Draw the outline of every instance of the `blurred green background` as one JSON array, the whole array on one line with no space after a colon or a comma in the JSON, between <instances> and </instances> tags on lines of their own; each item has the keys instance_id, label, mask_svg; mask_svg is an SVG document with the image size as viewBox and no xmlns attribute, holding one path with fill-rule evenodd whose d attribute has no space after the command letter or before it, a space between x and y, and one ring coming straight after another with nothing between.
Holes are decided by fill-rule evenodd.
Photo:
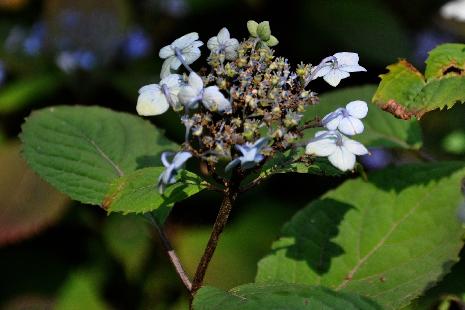
<instances>
[{"instance_id":1,"label":"blurred green background","mask_svg":"<svg viewBox=\"0 0 465 310\"><path fill-rule=\"evenodd\" d=\"M385 66L405 57L421 69L429 50L443 42L462 42L464 37L461 27L452 27L439 17L438 10L446 1L436 0L325 0L277 1L251 0L157 0L135 1L113 0L52 0L46 1L0 0L0 309L187 309L187 296L162 251L158 238L142 218L116 215L106 216L104 210L71 202L34 175L20 157L20 147L17 137L24 119L32 110L53 105L98 105L134 114L138 88L158 81L161 62L157 55L159 49L185 33L196 31L204 43L226 25L232 36L241 39L247 36L246 22L250 19L270 21L273 33L278 37L277 55L288 57L291 63L318 63L320 59L339 51L352 51L360 54L360 63L368 69L368 74L357 74L343 82L343 86L379 83L378 75L385 72ZM283 175L272 179L240 199L224 234L207 276L207 283L225 288L253 281L258 259L266 253L272 241L278 236L281 225L311 200L341 183L342 179L302 175ZM188 272L193 273L208 238L220 200L218 194L202 193L175 206L167 222L167 231ZM464 159L465 149L464 106L457 105L452 110L430 113L422 119L425 152L437 158ZM412 155L396 150L373 150L374 156L363 161L367 170L414 159ZM176 115L169 113L150 119L173 140L182 142L184 129ZM316 82L315 86L321 94L331 89L325 83ZM198 71L202 66L202 60L193 65Z\"/></svg>"}]
</instances>

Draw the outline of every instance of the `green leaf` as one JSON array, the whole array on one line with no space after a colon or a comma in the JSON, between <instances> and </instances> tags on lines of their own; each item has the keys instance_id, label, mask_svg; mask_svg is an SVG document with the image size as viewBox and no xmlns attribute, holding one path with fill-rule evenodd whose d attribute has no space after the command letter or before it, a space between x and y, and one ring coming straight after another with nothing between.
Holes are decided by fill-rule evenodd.
<instances>
[{"instance_id":1,"label":"green leaf","mask_svg":"<svg viewBox=\"0 0 465 310\"><path fill-rule=\"evenodd\" d=\"M121 263L124 268L127 277L131 280L136 280L141 274L143 268L149 256L152 241L147 226L142 217L136 216L124 216L117 214L113 214L105 220L103 231L103 237L106 245L115 258Z\"/></svg>"},{"instance_id":2,"label":"green leaf","mask_svg":"<svg viewBox=\"0 0 465 310\"><path fill-rule=\"evenodd\" d=\"M279 42L277 38L275 36L271 35L269 40L265 42L267 46L272 47L273 47L279 44Z\"/></svg>"},{"instance_id":3,"label":"green leaf","mask_svg":"<svg viewBox=\"0 0 465 310\"><path fill-rule=\"evenodd\" d=\"M260 22L257 27L257 34L260 39L265 42L269 40L270 40L271 35L271 31L270 26L268 21L262 21L264 22Z\"/></svg>"},{"instance_id":4,"label":"green leaf","mask_svg":"<svg viewBox=\"0 0 465 310\"><path fill-rule=\"evenodd\" d=\"M23 108L32 102L41 99L54 93L62 84L62 78L55 74L44 75L36 76L20 80L14 83L8 84L0 89L0 114L5 114L14 112Z\"/></svg>"},{"instance_id":5,"label":"green leaf","mask_svg":"<svg viewBox=\"0 0 465 310\"><path fill-rule=\"evenodd\" d=\"M258 23L252 20L249 20L247 23L247 28L251 36L256 37L259 35L257 33Z\"/></svg>"},{"instance_id":6,"label":"green leaf","mask_svg":"<svg viewBox=\"0 0 465 310\"><path fill-rule=\"evenodd\" d=\"M433 164L418 164L389 169L370 174L368 183L360 179L347 181L335 190L331 191L296 214L292 220L284 226L281 238L273 244L271 254L260 261L256 281L261 282L285 282L327 286L332 289L353 292L373 299L390 310L404 306L441 278L458 259L458 254L463 245L464 229L457 219L456 210L461 200L460 183L465 174L464 163L446 162Z\"/></svg>"},{"instance_id":7,"label":"green leaf","mask_svg":"<svg viewBox=\"0 0 465 310\"><path fill-rule=\"evenodd\" d=\"M173 204L197 193L205 188L206 184L195 174L185 170L180 172L178 178L179 182L169 186L162 196L159 192L156 185L160 174L164 171L164 167L152 167L138 170L132 173L117 179L112 183L102 206L110 212L135 213L143 213L157 210L155 214L159 216L159 220L163 222L170 209Z\"/></svg>"},{"instance_id":8,"label":"green leaf","mask_svg":"<svg viewBox=\"0 0 465 310\"><path fill-rule=\"evenodd\" d=\"M192 307L196 310L208 310L212 309L233 310L239 309L244 310L260 310L264 309L275 310L322 309L382 309L378 305L362 297L352 294L334 292L326 288L312 286L289 284L246 284L226 291L212 287L202 287L195 296Z\"/></svg>"},{"instance_id":9,"label":"green leaf","mask_svg":"<svg viewBox=\"0 0 465 310\"><path fill-rule=\"evenodd\" d=\"M433 306L438 303L441 299L445 299L453 296L458 299L463 301L465 304L465 248L462 249L461 258L460 262L456 264L452 267L451 272L444 277L437 285L423 293L423 295L412 303L407 309L433 309Z\"/></svg>"},{"instance_id":10,"label":"green leaf","mask_svg":"<svg viewBox=\"0 0 465 310\"><path fill-rule=\"evenodd\" d=\"M427 112L437 109L451 108L455 103L465 101L465 94L463 90L465 86L464 68L465 64L465 44L445 44L437 47L430 52L430 56L426 62L427 64L425 76L404 59L386 68L390 71L386 74L380 76L382 80L373 98L373 102L385 110L402 119L409 119L413 117L421 118Z\"/></svg>"},{"instance_id":11,"label":"green leaf","mask_svg":"<svg viewBox=\"0 0 465 310\"><path fill-rule=\"evenodd\" d=\"M53 309L62 310L75 309L77 308L89 310L102 310L109 309L100 295L98 282L90 272L84 271L77 271L72 273L67 281L62 288L57 301Z\"/></svg>"},{"instance_id":12,"label":"green leaf","mask_svg":"<svg viewBox=\"0 0 465 310\"><path fill-rule=\"evenodd\" d=\"M68 106L60 106L34 111L22 126L23 131L20 136L23 143L23 154L31 168L54 187L70 196L72 199L91 204L99 205L103 200L111 182L117 178L141 168L160 165L160 153L168 149L175 149L176 145L164 137L161 131L156 129L148 122L138 117L124 113L115 112L108 109L98 107Z\"/></svg>"},{"instance_id":13,"label":"green leaf","mask_svg":"<svg viewBox=\"0 0 465 310\"><path fill-rule=\"evenodd\" d=\"M421 133L421 129L418 121L414 120L405 121L397 119L388 113L384 112L375 105L369 103L369 109L367 117L363 121L365 128L363 133L354 138L368 147L397 147L409 149L420 149L422 142ZM360 100L370 102L372 97L376 90L376 86L372 85L357 87L351 87L326 93L320 97L320 103L309 107L305 113L304 120L311 120L317 116L321 118L340 107L344 107L349 101ZM313 138L314 134L318 129L313 130L308 130L305 135L305 138L309 139Z\"/></svg>"}]
</instances>

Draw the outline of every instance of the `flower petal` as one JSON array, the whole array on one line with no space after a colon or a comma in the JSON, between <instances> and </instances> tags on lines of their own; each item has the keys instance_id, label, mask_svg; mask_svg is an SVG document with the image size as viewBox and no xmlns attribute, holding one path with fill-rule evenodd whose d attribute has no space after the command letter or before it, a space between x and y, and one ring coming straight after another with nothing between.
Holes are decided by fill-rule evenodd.
<instances>
[{"instance_id":1,"label":"flower petal","mask_svg":"<svg viewBox=\"0 0 465 310\"><path fill-rule=\"evenodd\" d=\"M212 86L205 88L202 99L202 103L203 103L205 107L211 111L226 112L231 109L231 106L229 102L219 90L220 89L216 86Z\"/></svg>"},{"instance_id":2,"label":"flower petal","mask_svg":"<svg viewBox=\"0 0 465 310\"><path fill-rule=\"evenodd\" d=\"M363 67L359 65L343 65L338 68L341 70L347 72L366 72L367 70Z\"/></svg>"},{"instance_id":3,"label":"flower petal","mask_svg":"<svg viewBox=\"0 0 465 310\"><path fill-rule=\"evenodd\" d=\"M368 106L366 102L361 100L357 100L351 102L346 105L346 109L349 113L352 116L360 119L365 118L368 112Z\"/></svg>"},{"instance_id":4,"label":"flower petal","mask_svg":"<svg viewBox=\"0 0 465 310\"><path fill-rule=\"evenodd\" d=\"M219 44L218 39L216 36L211 38L207 41L207 47L213 52L217 53L219 51L220 47L220 42Z\"/></svg>"},{"instance_id":5,"label":"flower petal","mask_svg":"<svg viewBox=\"0 0 465 310\"><path fill-rule=\"evenodd\" d=\"M364 155L369 154L369 152L365 146L359 142L348 138L344 138L343 141L343 147L347 149L350 152L356 155Z\"/></svg>"},{"instance_id":6,"label":"flower petal","mask_svg":"<svg viewBox=\"0 0 465 310\"><path fill-rule=\"evenodd\" d=\"M146 90L139 95L136 108L138 115L148 116L159 115L164 113L168 110L169 106L166 98L163 93L159 90Z\"/></svg>"},{"instance_id":7,"label":"flower petal","mask_svg":"<svg viewBox=\"0 0 465 310\"><path fill-rule=\"evenodd\" d=\"M342 71L337 69L333 69L331 70L330 70L328 74L327 74L323 77L326 82L332 86L335 87L339 84L341 80L350 76L350 74L344 71Z\"/></svg>"},{"instance_id":8,"label":"flower petal","mask_svg":"<svg viewBox=\"0 0 465 310\"><path fill-rule=\"evenodd\" d=\"M219 32L217 37L220 44L225 44L230 38L230 34L227 28L225 27L219 31Z\"/></svg>"},{"instance_id":9,"label":"flower petal","mask_svg":"<svg viewBox=\"0 0 465 310\"><path fill-rule=\"evenodd\" d=\"M159 57L163 59L170 57L175 55L174 51L170 45L163 47L159 52Z\"/></svg>"},{"instance_id":10,"label":"flower petal","mask_svg":"<svg viewBox=\"0 0 465 310\"><path fill-rule=\"evenodd\" d=\"M332 163L331 164L342 171L352 170L354 168L355 164L355 155L343 147L337 147L335 151L335 152L328 156L328 160Z\"/></svg>"},{"instance_id":11,"label":"flower petal","mask_svg":"<svg viewBox=\"0 0 465 310\"><path fill-rule=\"evenodd\" d=\"M199 39L199 36L197 32L192 32L190 33L185 35L175 40L171 45L174 47L181 49L181 50L192 44L195 41Z\"/></svg>"},{"instance_id":12,"label":"flower petal","mask_svg":"<svg viewBox=\"0 0 465 310\"><path fill-rule=\"evenodd\" d=\"M179 88L179 87L181 84L181 76L178 74L169 74L160 81L160 85L165 85L169 88Z\"/></svg>"},{"instance_id":13,"label":"flower petal","mask_svg":"<svg viewBox=\"0 0 465 310\"><path fill-rule=\"evenodd\" d=\"M339 131L340 131L344 134L349 135L353 135L362 133L364 130L364 126L362 122L357 118L350 116L346 116L348 117L343 117L338 126Z\"/></svg>"},{"instance_id":14,"label":"flower petal","mask_svg":"<svg viewBox=\"0 0 465 310\"><path fill-rule=\"evenodd\" d=\"M180 102L184 105L189 105L195 101L199 100L199 91L191 86L185 86L180 89L180 90L178 94L178 98Z\"/></svg>"},{"instance_id":15,"label":"flower petal","mask_svg":"<svg viewBox=\"0 0 465 310\"><path fill-rule=\"evenodd\" d=\"M358 65L359 59L359 57L357 53L349 52L340 52L333 55L337 60L338 66L342 66L346 65L349 66Z\"/></svg>"},{"instance_id":16,"label":"flower petal","mask_svg":"<svg viewBox=\"0 0 465 310\"><path fill-rule=\"evenodd\" d=\"M199 48L198 47L194 47L192 48L191 48L183 50L182 55L182 56L184 60L187 64L191 64L197 60L201 55L201 52Z\"/></svg>"},{"instance_id":17,"label":"flower petal","mask_svg":"<svg viewBox=\"0 0 465 310\"><path fill-rule=\"evenodd\" d=\"M237 166L240 162L240 160L241 159L237 158L233 160L229 163L227 165L225 168L225 170L226 172L232 169Z\"/></svg>"},{"instance_id":18,"label":"flower petal","mask_svg":"<svg viewBox=\"0 0 465 310\"><path fill-rule=\"evenodd\" d=\"M192 157L192 154L189 152L178 152L173 159L172 165L176 170L180 169L185 162L190 158Z\"/></svg>"},{"instance_id":19,"label":"flower petal","mask_svg":"<svg viewBox=\"0 0 465 310\"><path fill-rule=\"evenodd\" d=\"M332 68L330 63L326 63L325 65L320 68L317 72L314 77L314 79L325 76L326 75L330 72ZM315 66L315 68L314 71L316 68Z\"/></svg>"},{"instance_id":20,"label":"flower petal","mask_svg":"<svg viewBox=\"0 0 465 310\"><path fill-rule=\"evenodd\" d=\"M311 141L307 144L305 153L309 155L314 155L324 157L328 156L334 153L335 152L337 147L334 139L324 137L322 138L317 138Z\"/></svg>"},{"instance_id":21,"label":"flower petal","mask_svg":"<svg viewBox=\"0 0 465 310\"><path fill-rule=\"evenodd\" d=\"M190 86L197 91L198 94L201 90L202 90L204 85L202 79L197 73L193 72L192 71L189 75L188 83L189 85Z\"/></svg>"},{"instance_id":22,"label":"flower petal","mask_svg":"<svg viewBox=\"0 0 465 310\"><path fill-rule=\"evenodd\" d=\"M161 88L160 87L158 84L148 84L150 85L143 86L143 87L139 89L138 93L141 94L148 91L160 91Z\"/></svg>"},{"instance_id":23,"label":"flower petal","mask_svg":"<svg viewBox=\"0 0 465 310\"><path fill-rule=\"evenodd\" d=\"M171 63L173 60L174 56L167 58L163 63L162 68L160 74L160 78L162 79L168 76L168 75L172 74L171 69Z\"/></svg>"},{"instance_id":24,"label":"flower petal","mask_svg":"<svg viewBox=\"0 0 465 310\"><path fill-rule=\"evenodd\" d=\"M339 108L336 110L326 115L321 121L323 126L329 130L336 130L339 124L343 117L342 110L343 109Z\"/></svg>"}]
</instances>

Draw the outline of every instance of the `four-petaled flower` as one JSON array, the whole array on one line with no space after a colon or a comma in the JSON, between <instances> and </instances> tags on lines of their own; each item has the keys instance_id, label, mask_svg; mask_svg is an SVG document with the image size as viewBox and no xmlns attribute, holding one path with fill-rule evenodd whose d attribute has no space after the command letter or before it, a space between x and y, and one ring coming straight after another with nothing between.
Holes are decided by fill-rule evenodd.
<instances>
[{"instance_id":1,"label":"four-petaled flower","mask_svg":"<svg viewBox=\"0 0 465 310\"><path fill-rule=\"evenodd\" d=\"M322 120L322 125L329 130L335 130L337 129L341 132L346 135L353 135L362 133L364 129L364 126L360 119L365 118L368 112L368 107L365 101L357 100L351 102L347 104L345 108L339 108L333 112L326 115Z\"/></svg>"},{"instance_id":2,"label":"four-petaled flower","mask_svg":"<svg viewBox=\"0 0 465 310\"><path fill-rule=\"evenodd\" d=\"M162 153L161 158L162 162L166 169L162 173L159 177L158 182L158 190L162 195L165 189L168 185L176 183L176 174L182 167L187 160L192 157L192 153L183 151L184 152L179 152L175 154L171 164L168 160L168 156L174 155L172 152L166 152Z\"/></svg>"},{"instance_id":3,"label":"four-petaled flower","mask_svg":"<svg viewBox=\"0 0 465 310\"><path fill-rule=\"evenodd\" d=\"M203 42L197 40L199 39L198 33L192 32L181 37L177 39L171 44L160 49L159 53L159 57L165 60L163 64L162 69L160 75L162 79L171 73L171 69L176 71L182 64L187 65L191 64L200 57L201 53L199 47L203 45Z\"/></svg>"},{"instance_id":4,"label":"four-petaled flower","mask_svg":"<svg viewBox=\"0 0 465 310\"><path fill-rule=\"evenodd\" d=\"M160 115L167 111L170 105L170 103L174 110L179 110L180 106L178 96L181 86L181 76L176 74L170 74L161 80L159 84L152 84L142 87L139 91L139 95L136 110L139 115L147 116Z\"/></svg>"},{"instance_id":5,"label":"four-petaled flower","mask_svg":"<svg viewBox=\"0 0 465 310\"><path fill-rule=\"evenodd\" d=\"M314 155L322 157L327 157L331 164L342 171L352 170L354 168L356 160L356 155L365 155L370 153L362 144L357 141L349 139L337 131L320 131L315 134L315 138L306 145L306 154L310 155Z\"/></svg>"},{"instance_id":6,"label":"four-petaled flower","mask_svg":"<svg viewBox=\"0 0 465 310\"><path fill-rule=\"evenodd\" d=\"M235 60L238 54L237 52L239 45L238 40L234 38L230 38L230 34L227 28L224 27L219 31L218 35L209 39L207 43L207 47L214 53L220 54L224 54L226 60Z\"/></svg>"},{"instance_id":7,"label":"four-petaled flower","mask_svg":"<svg viewBox=\"0 0 465 310\"><path fill-rule=\"evenodd\" d=\"M178 95L180 102L186 106L186 108L195 108L198 101L202 101L203 105L208 109L213 112L223 113L227 113L231 112L231 104L228 99L226 99L217 86L210 86L205 88L201 77L197 74L195 72L191 72L188 81L188 85L182 87Z\"/></svg>"},{"instance_id":8,"label":"four-petaled flower","mask_svg":"<svg viewBox=\"0 0 465 310\"><path fill-rule=\"evenodd\" d=\"M233 160L225 167L225 171L228 171L235 167L240 163L243 169L249 169L253 167L263 160L264 156L260 153L262 149L267 145L268 139L264 137L259 139L254 143L246 143L242 145L236 145L236 149L242 153L243 155Z\"/></svg>"},{"instance_id":9,"label":"four-petaled flower","mask_svg":"<svg viewBox=\"0 0 465 310\"><path fill-rule=\"evenodd\" d=\"M314 70L315 70L313 77L313 79L321 77L329 84L334 87L338 85L342 79L349 77L351 72L355 72L366 71L366 69L358 64L359 60L359 57L357 53L342 52L334 54L334 55L324 59Z\"/></svg>"}]
</instances>

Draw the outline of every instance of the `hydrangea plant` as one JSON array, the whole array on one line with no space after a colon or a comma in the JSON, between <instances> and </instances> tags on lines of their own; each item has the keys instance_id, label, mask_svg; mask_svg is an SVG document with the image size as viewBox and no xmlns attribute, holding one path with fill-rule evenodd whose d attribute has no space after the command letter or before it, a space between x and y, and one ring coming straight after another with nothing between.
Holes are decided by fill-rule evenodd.
<instances>
[{"instance_id":1,"label":"hydrangea plant","mask_svg":"<svg viewBox=\"0 0 465 310\"><path fill-rule=\"evenodd\" d=\"M161 131L142 118L97 107L54 107L35 112L29 117L23 127L24 156L32 168L54 186L81 202L98 205L108 212L140 213L155 227L174 269L191 297L191 307L198 309L315 309L327 305L339 309L390 309L404 307L447 273L463 245L463 226L457 219L457 208L463 201L459 186L465 170L463 162L417 163L366 174L356 160L357 156L370 155L369 148L398 147L422 157L420 129L417 120L406 120L447 104L435 102L436 97L411 98L406 92L430 94L429 84L463 83L462 73L448 71L443 57L450 49L433 51L428 62L427 79L404 61L389 67L392 71L384 76L374 98L376 105L367 103L377 87L368 86L317 95L319 77L334 88L353 73L367 71L359 63L359 55L353 52L340 52L325 58L313 65L301 63L293 68L287 59L274 54L279 40L273 35L268 22L248 21L249 37L241 41L232 37L226 27L206 42L206 66L194 71L204 45L196 31L182 36L160 50L159 56L163 61L159 82L141 87L135 111L142 117L161 116L171 109L177 114L179 125L185 128L184 142L179 145L165 138ZM336 189L315 200L295 215L284 227L271 252L259 262L256 281L227 291L205 286L205 275L231 211L238 197L273 175L287 172L352 177ZM222 202L205 250L192 277L188 275L164 231L164 223L174 204L203 190L213 190L222 194ZM465 56L459 53L465 46L454 46L452 64L463 67ZM448 100L465 98L455 87L451 99L443 88L440 94ZM463 219L463 206L458 215Z\"/></svg>"}]
</instances>

